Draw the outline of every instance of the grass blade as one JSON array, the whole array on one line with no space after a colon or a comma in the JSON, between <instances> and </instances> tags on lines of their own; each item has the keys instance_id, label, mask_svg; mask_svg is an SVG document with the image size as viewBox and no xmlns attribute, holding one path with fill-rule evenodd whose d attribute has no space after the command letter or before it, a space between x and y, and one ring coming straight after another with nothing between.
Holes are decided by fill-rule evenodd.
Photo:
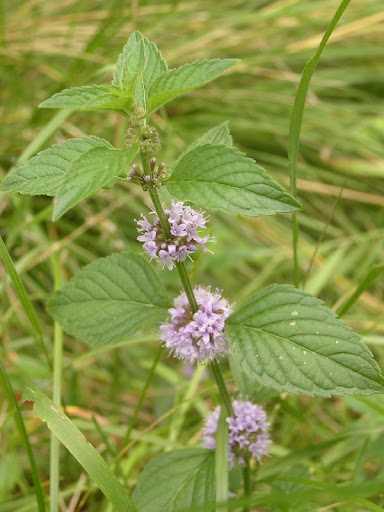
<instances>
[{"instance_id":1,"label":"grass blade","mask_svg":"<svg viewBox=\"0 0 384 512\"><path fill-rule=\"evenodd\" d=\"M17 428L25 448L29 460L38 509L39 512L45 512L45 501L43 489L40 480L36 462L31 445L29 441L28 435L20 408L14 393L13 388L6 371L1 361L0 362L0 380L4 390L7 399L14 410L14 416Z\"/></svg>"},{"instance_id":2,"label":"grass blade","mask_svg":"<svg viewBox=\"0 0 384 512\"><path fill-rule=\"evenodd\" d=\"M60 471L60 444L58 439L55 435L51 434L50 447L50 512L59 512L59 493ZM54 324L54 344L53 367L53 402L56 407L60 408L61 404L61 386L62 378L63 356L63 333L61 328L56 321ZM60 265L58 255L52 255L52 263L54 278L55 290L60 289L62 278Z\"/></svg>"},{"instance_id":3,"label":"grass blade","mask_svg":"<svg viewBox=\"0 0 384 512\"><path fill-rule=\"evenodd\" d=\"M291 193L295 198L297 195L297 162L300 143L300 135L302 124L306 98L312 76L316 69L320 60L323 51L337 24L350 2L350 0L342 0L334 16L330 22L318 47L314 55L305 64L297 91L291 116L289 134L288 159L290 178L290 185ZM295 287L299 286L300 282L299 255L298 256L299 227L297 214L292 214L292 238L294 267L293 272L293 280Z\"/></svg>"},{"instance_id":4,"label":"grass blade","mask_svg":"<svg viewBox=\"0 0 384 512\"><path fill-rule=\"evenodd\" d=\"M372 268L365 277L359 284L355 290L349 298L342 304L340 306L337 310L337 314L340 318L342 316L353 306L360 296L375 280L384 270L384 265L380 265Z\"/></svg>"},{"instance_id":5,"label":"grass blade","mask_svg":"<svg viewBox=\"0 0 384 512\"><path fill-rule=\"evenodd\" d=\"M48 364L50 367L50 360L46 346L44 342L43 332L38 315L33 305L28 296L28 294L14 264L11 256L3 240L0 235L0 258L2 261L5 269L13 285L18 298L31 325L34 338L44 354Z\"/></svg>"},{"instance_id":6,"label":"grass blade","mask_svg":"<svg viewBox=\"0 0 384 512\"><path fill-rule=\"evenodd\" d=\"M69 418L65 415L43 394L35 390L30 390L31 399L35 402L35 411L36 415L46 422L49 429L56 435L59 440L82 466L94 482L103 493L117 512L125 512L136 511L136 508L128 494L117 478L114 475L104 460L97 451L86 439L80 431Z\"/></svg>"}]
</instances>

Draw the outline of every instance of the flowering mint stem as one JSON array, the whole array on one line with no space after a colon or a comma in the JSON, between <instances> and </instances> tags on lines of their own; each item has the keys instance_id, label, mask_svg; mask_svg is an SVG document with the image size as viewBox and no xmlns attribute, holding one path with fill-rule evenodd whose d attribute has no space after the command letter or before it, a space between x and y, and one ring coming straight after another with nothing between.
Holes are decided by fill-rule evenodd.
<instances>
[{"instance_id":1,"label":"flowering mint stem","mask_svg":"<svg viewBox=\"0 0 384 512\"><path fill-rule=\"evenodd\" d=\"M222 402L228 415L232 415L232 406L230 397L224 381L220 367L216 361L211 361L210 366L211 372L218 387ZM193 290L187 271L183 262L178 262L176 265L180 279L193 312L198 311L198 305ZM160 198L157 190L155 186L149 188L149 193L156 212L159 218L160 223L166 235L170 236L170 226L160 200ZM149 168L148 161L145 155L141 152L141 157L144 170L147 173Z\"/></svg>"}]
</instances>

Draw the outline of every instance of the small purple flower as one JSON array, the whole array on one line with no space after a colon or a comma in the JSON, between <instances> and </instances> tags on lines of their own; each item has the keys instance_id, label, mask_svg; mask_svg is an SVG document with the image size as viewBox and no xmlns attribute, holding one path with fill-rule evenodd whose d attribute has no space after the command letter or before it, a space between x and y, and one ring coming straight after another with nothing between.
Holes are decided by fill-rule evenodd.
<instances>
[{"instance_id":1,"label":"small purple flower","mask_svg":"<svg viewBox=\"0 0 384 512\"><path fill-rule=\"evenodd\" d=\"M173 355L190 363L212 360L227 351L227 346L224 334L225 319L230 315L230 307L228 301L222 297L218 291L212 292L208 289L201 287L196 287L194 292L199 309L193 314L185 292L178 296L174 301L174 307L169 309L170 321L160 326L161 339Z\"/></svg>"},{"instance_id":2,"label":"small purple flower","mask_svg":"<svg viewBox=\"0 0 384 512\"><path fill-rule=\"evenodd\" d=\"M271 441L269 433L269 424L265 410L260 406L248 401L235 400L233 404L234 415L226 418L228 426L229 448L229 461L232 466L236 464L243 464L245 457L249 456L254 458L258 461L269 452ZM206 421L203 431L203 446L209 449L215 449L216 443L216 433L220 416L221 409L219 405L209 416Z\"/></svg>"},{"instance_id":3,"label":"small purple flower","mask_svg":"<svg viewBox=\"0 0 384 512\"><path fill-rule=\"evenodd\" d=\"M139 233L137 240L143 243L144 248L151 258L158 258L163 265L169 269L173 268L176 262L184 261L188 256L196 251L200 245L204 248L210 239L208 236L202 237L198 234L198 230L206 228L206 220L203 214L180 202L172 202L171 206L165 210L168 220L170 228L170 236L168 237L162 230L157 213L153 211L149 214L153 217L149 219L142 215L140 219L136 220Z\"/></svg>"}]
</instances>

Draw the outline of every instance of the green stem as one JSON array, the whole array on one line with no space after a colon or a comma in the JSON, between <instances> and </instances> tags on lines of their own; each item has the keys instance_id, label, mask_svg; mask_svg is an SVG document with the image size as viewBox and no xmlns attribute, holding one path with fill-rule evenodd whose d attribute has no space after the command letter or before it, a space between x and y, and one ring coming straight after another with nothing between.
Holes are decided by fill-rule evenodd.
<instances>
[{"instance_id":1,"label":"green stem","mask_svg":"<svg viewBox=\"0 0 384 512\"><path fill-rule=\"evenodd\" d=\"M51 433L50 448L50 512L59 512L59 507L60 470L60 445L59 441L53 433ZM62 379L63 357L63 333L61 328L56 321L54 327L53 384L53 404L59 408L61 407L61 387ZM59 261L55 254L52 258L52 264L53 268L55 291L61 287L62 276Z\"/></svg>"},{"instance_id":2,"label":"green stem","mask_svg":"<svg viewBox=\"0 0 384 512\"><path fill-rule=\"evenodd\" d=\"M227 416L231 416L233 413L232 402L227 388L218 362L214 360L210 364L210 369L219 390L222 402L225 408Z\"/></svg>"},{"instance_id":3,"label":"green stem","mask_svg":"<svg viewBox=\"0 0 384 512\"><path fill-rule=\"evenodd\" d=\"M176 266L181 281L189 302L192 310L194 313L198 310L198 306L193 290L188 274L186 270L185 264L179 261Z\"/></svg>"},{"instance_id":4,"label":"green stem","mask_svg":"<svg viewBox=\"0 0 384 512\"><path fill-rule=\"evenodd\" d=\"M3 240L0 235L0 257L13 285L19 300L27 317L29 320L32 328L32 332L36 342L40 347L47 361L49 367L51 367L50 360L44 340L43 331L36 311L28 296L28 294L14 264L11 256Z\"/></svg>"},{"instance_id":5,"label":"green stem","mask_svg":"<svg viewBox=\"0 0 384 512\"><path fill-rule=\"evenodd\" d=\"M228 471L228 426L226 420L227 416L226 411L223 407L220 414L216 436L215 467L216 497L217 509L226 512L228 509L227 505L229 484Z\"/></svg>"},{"instance_id":6,"label":"green stem","mask_svg":"<svg viewBox=\"0 0 384 512\"><path fill-rule=\"evenodd\" d=\"M0 362L0 380L4 390L7 399L13 408L14 412L15 422L21 438L27 453L31 469L32 480L34 485L36 499L39 512L45 512L45 501L43 489L39 477L37 465L29 439L21 411L18 404L12 385L5 369L1 361Z\"/></svg>"},{"instance_id":7,"label":"green stem","mask_svg":"<svg viewBox=\"0 0 384 512\"><path fill-rule=\"evenodd\" d=\"M251 480L251 475L249 459L247 458L246 458L244 467L243 468L243 474L244 492L244 496L246 500L246 503L243 509L243 512L250 512L249 504L249 500L251 496L252 491Z\"/></svg>"}]
</instances>

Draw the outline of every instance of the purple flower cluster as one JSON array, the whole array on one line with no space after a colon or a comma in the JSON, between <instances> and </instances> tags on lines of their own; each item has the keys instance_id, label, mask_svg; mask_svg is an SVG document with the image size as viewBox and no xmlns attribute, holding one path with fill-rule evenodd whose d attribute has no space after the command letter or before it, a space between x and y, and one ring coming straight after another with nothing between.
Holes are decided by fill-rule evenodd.
<instances>
[{"instance_id":1,"label":"purple flower cluster","mask_svg":"<svg viewBox=\"0 0 384 512\"><path fill-rule=\"evenodd\" d=\"M229 461L232 466L236 464L243 464L245 457L249 456L254 458L258 461L268 453L271 442L269 434L269 425L265 410L260 406L256 405L249 401L234 400L233 405L233 416L227 417L229 442ZM221 409L219 405L210 415L207 419L203 432L203 445L209 449L215 449L216 443L215 437L220 416Z\"/></svg>"},{"instance_id":2,"label":"purple flower cluster","mask_svg":"<svg viewBox=\"0 0 384 512\"><path fill-rule=\"evenodd\" d=\"M230 307L228 301L224 299L218 291L213 292L203 287L196 287L194 291L198 309L194 314L184 292L174 300L174 307L169 309L170 321L160 326L161 339L169 350L177 357L190 363L214 360L216 356L226 353L227 347L224 332L225 321L230 313Z\"/></svg>"},{"instance_id":3,"label":"purple flower cluster","mask_svg":"<svg viewBox=\"0 0 384 512\"><path fill-rule=\"evenodd\" d=\"M168 219L170 230L170 236L166 235L161 227L159 218L156 212L151 212L151 220L143 215L136 221L139 233L137 240L143 243L144 248L151 258L158 258L162 264L169 269L173 268L176 262L184 261L188 256L196 251L200 246L204 247L209 240L209 236L201 237L198 233L199 229L206 229L206 220L203 214L186 205L181 202L172 202L171 206L164 210Z\"/></svg>"}]
</instances>

